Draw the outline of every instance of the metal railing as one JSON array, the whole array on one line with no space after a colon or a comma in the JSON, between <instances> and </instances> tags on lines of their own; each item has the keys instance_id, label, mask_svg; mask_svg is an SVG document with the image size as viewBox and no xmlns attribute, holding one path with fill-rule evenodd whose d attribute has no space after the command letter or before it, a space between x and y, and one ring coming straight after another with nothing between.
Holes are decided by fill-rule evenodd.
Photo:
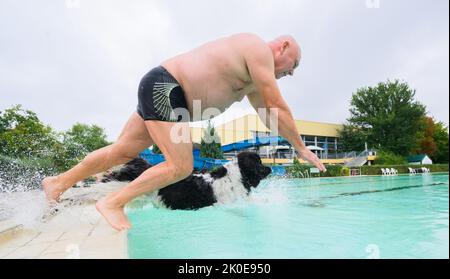
<instances>
[{"instance_id":1,"label":"metal railing","mask_svg":"<svg viewBox=\"0 0 450 279\"><path fill-rule=\"evenodd\" d=\"M323 159L344 159L353 160L360 157L366 157L370 155L370 152L375 152L372 150L368 150L366 151L360 152L359 154L355 151L350 152L332 153L327 153L329 154L323 153L323 154L322 158L320 158L320 153L318 158ZM287 151L269 152L269 154L268 154L262 150L259 154L261 158L280 159L294 159L295 156L292 151ZM235 156L240 152L232 152L224 154L225 157L230 158L231 158ZM253 150L254 153L257 150Z\"/></svg>"},{"instance_id":2,"label":"metal railing","mask_svg":"<svg viewBox=\"0 0 450 279\"><path fill-rule=\"evenodd\" d=\"M346 167L359 167L365 164L368 160L368 156L372 154L375 154L376 152L375 150L369 149L371 150L366 150L362 152L355 158L345 164Z\"/></svg>"},{"instance_id":3,"label":"metal railing","mask_svg":"<svg viewBox=\"0 0 450 279\"><path fill-rule=\"evenodd\" d=\"M353 152L335 153L328 153L327 158L328 159L346 159L355 158L357 157L357 153L353 151Z\"/></svg>"}]
</instances>

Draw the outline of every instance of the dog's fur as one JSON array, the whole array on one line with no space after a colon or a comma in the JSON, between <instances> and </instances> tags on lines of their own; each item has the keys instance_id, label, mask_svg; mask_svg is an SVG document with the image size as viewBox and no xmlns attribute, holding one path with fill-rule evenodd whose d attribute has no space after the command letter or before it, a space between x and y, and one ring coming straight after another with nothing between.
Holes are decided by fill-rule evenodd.
<instances>
[{"instance_id":1,"label":"dog's fur","mask_svg":"<svg viewBox=\"0 0 450 279\"><path fill-rule=\"evenodd\" d=\"M212 205L216 203L227 203L248 196L252 188L256 188L262 179L266 178L271 172L271 168L264 166L261 161L260 157L256 153L248 152L241 152L236 159L210 172L203 174L193 174L182 180L159 190L154 193L159 203L168 208L172 209L193 210ZM113 172L105 177L102 182L106 182L111 180L126 181L131 181L135 179L143 172L152 166L140 158L136 158L123 166L120 170Z\"/></svg>"}]
</instances>

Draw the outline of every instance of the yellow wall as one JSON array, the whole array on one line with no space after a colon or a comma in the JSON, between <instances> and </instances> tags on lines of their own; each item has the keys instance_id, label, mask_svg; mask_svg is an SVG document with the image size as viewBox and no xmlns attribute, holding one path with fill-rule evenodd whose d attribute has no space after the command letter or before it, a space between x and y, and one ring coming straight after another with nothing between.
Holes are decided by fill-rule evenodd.
<instances>
[{"instance_id":1,"label":"yellow wall","mask_svg":"<svg viewBox=\"0 0 450 279\"><path fill-rule=\"evenodd\" d=\"M317 122L300 120L296 120L296 125L298 130L301 135L321 136L328 137L338 137L338 130L342 130L342 125L338 124L336 124Z\"/></svg>"},{"instance_id":2,"label":"yellow wall","mask_svg":"<svg viewBox=\"0 0 450 279\"><path fill-rule=\"evenodd\" d=\"M252 131L269 132L269 131L256 114L250 114L216 127L216 130L221 139L222 146L224 145L253 138ZM296 120L296 125L298 130L301 135L336 137L338 136L338 130L342 128L342 125L336 124L317 122L300 120ZM191 133L193 141L199 143L203 134L203 129L191 127Z\"/></svg>"}]
</instances>

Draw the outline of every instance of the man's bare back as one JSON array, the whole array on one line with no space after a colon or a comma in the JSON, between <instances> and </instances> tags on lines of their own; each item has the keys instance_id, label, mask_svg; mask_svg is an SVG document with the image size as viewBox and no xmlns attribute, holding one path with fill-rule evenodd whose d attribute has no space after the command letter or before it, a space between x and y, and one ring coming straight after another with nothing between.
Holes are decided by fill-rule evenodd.
<instances>
[{"instance_id":1,"label":"man's bare back","mask_svg":"<svg viewBox=\"0 0 450 279\"><path fill-rule=\"evenodd\" d=\"M232 36L220 39L203 45L188 52L167 60L161 64L164 67L176 78L184 90L188 108L191 114L191 119L195 121L201 119L193 119L193 100L201 100L202 110L209 108L215 108L223 112L234 103L240 101L247 95L255 91L247 66L245 55L251 47L264 47L269 48L263 40L251 34L238 34Z\"/></svg>"}]
</instances>

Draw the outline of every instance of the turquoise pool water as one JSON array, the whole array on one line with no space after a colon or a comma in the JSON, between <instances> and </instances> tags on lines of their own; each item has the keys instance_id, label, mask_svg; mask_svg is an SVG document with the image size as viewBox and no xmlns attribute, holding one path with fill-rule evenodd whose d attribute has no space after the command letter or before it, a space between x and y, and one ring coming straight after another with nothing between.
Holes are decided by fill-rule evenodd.
<instances>
[{"instance_id":1,"label":"turquoise pool water","mask_svg":"<svg viewBox=\"0 0 450 279\"><path fill-rule=\"evenodd\" d=\"M440 175L306 179L286 179L274 178L264 181L257 190L248 200L226 205L216 206L194 211L172 211L147 205L138 209L127 209L128 213L134 226L128 233L129 258L178 258L182 259L227 258L291 258L295 259L314 258L449 258L449 175Z\"/></svg>"}]
</instances>

